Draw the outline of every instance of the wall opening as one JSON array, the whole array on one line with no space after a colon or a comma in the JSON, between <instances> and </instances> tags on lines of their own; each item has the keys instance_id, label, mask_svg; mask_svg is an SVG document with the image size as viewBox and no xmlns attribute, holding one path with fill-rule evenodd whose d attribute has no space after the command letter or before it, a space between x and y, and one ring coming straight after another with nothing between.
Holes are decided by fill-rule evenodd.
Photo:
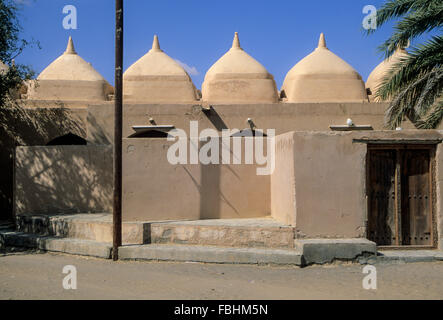
<instances>
[{"instance_id":1,"label":"wall opening","mask_svg":"<svg viewBox=\"0 0 443 320\"><path fill-rule=\"evenodd\" d=\"M70 133L67 134L62 136L60 136L50 141L45 145L49 146L66 145L87 145L87 141L83 138L77 135Z\"/></svg>"}]
</instances>

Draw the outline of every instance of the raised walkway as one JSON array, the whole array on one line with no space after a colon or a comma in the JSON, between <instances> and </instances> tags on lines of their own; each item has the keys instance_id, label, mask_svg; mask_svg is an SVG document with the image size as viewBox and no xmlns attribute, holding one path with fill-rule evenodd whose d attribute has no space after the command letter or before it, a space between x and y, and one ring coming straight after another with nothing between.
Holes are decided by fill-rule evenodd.
<instances>
[{"instance_id":1,"label":"raised walkway","mask_svg":"<svg viewBox=\"0 0 443 320\"><path fill-rule=\"evenodd\" d=\"M378 252L374 243L365 239L295 239L295 228L284 225L270 218L259 218L255 219L228 219L185 221L123 222L123 245L119 250L119 258L125 260L182 261L212 263L292 265L301 266L330 263L336 261L350 261L367 263L443 261L443 252L438 250L408 251L386 251ZM20 216L16 218L16 226L0 226L0 247L21 247L110 259L112 254L112 216L108 214L75 214L71 215L48 215Z\"/></svg>"}]
</instances>

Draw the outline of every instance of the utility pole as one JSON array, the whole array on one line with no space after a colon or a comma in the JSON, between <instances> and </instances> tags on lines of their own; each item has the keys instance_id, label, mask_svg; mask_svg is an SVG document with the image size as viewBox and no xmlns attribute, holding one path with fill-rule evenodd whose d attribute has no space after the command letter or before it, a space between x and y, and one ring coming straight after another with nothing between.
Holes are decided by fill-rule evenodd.
<instances>
[{"instance_id":1,"label":"utility pole","mask_svg":"<svg viewBox=\"0 0 443 320\"><path fill-rule=\"evenodd\" d=\"M123 0L115 0L116 8L115 37L115 101L114 124L114 178L113 221L113 244L112 257L114 261L118 260L118 249L122 244L122 141L123 93L122 95L123 87L123 15Z\"/></svg>"}]
</instances>

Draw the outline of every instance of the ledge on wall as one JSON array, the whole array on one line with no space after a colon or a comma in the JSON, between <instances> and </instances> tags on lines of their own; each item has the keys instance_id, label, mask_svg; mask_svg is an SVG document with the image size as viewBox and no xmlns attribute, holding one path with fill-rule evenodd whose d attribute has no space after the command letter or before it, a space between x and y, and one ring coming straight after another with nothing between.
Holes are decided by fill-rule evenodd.
<instances>
[{"instance_id":1,"label":"ledge on wall","mask_svg":"<svg viewBox=\"0 0 443 320\"><path fill-rule=\"evenodd\" d=\"M372 126L370 125L355 125L351 126L345 125L330 125L330 129L334 131L357 131L374 130Z\"/></svg>"}]
</instances>

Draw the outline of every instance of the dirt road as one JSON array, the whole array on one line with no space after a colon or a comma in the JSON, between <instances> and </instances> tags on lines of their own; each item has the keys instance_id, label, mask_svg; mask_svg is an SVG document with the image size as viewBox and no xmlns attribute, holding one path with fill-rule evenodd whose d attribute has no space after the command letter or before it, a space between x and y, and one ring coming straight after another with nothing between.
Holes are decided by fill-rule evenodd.
<instances>
[{"instance_id":1,"label":"dirt road","mask_svg":"<svg viewBox=\"0 0 443 320\"><path fill-rule=\"evenodd\" d=\"M362 282L366 274L362 274L363 266L356 264L345 264L322 266L313 266L308 268L231 265L216 265L189 263L114 262L99 259L48 253L13 253L0 255L0 299L443 299L443 262L377 265L377 290L363 290ZM65 265L74 265L77 271L77 290L64 290L62 283L67 274L61 273Z\"/></svg>"}]
</instances>

